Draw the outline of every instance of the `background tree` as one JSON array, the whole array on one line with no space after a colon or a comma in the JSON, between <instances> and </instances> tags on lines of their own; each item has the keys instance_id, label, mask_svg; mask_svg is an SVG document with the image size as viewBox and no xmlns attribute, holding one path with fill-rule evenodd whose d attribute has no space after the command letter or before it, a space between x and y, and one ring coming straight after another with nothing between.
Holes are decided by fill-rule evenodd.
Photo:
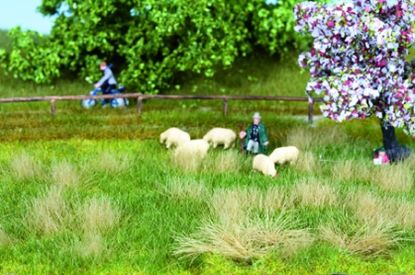
<instances>
[{"instance_id":1,"label":"background tree","mask_svg":"<svg viewBox=\"0 0 415 275\"><path fill-rule=\"evenodd\" d=\"M394 127L402 127L407 134L415 135L415 105L414 74L408 68L408 64L405 60L408 55L408 50L414 42L413 24L415 20L413 0L354 0L333 4L318 4L307 2L296 5L295 12L297 23L296 27L297 31L311 35L314 43L309 51L300 55L299 60L300 66L309 69L311 77L307 87L307 93L315 93L322 96L324 101L321 107L323 114L327 117L339 122L355 118L364 118L374 115L381 120L382 131L384 139L384 146L388 155L393 161L405 158L409 155L409 149L398 144L395 136Z\"/></svg>"},{"instance_id":2,"label":"background tree","mask_svg":"<svg viewBox=\"0 0 415 275\"><path fill-rule=\"evenodd\" d=\"M11 31L12 49L9 54L0 53L5 69L18 78L39 83L49 82L66 72L77 73L83 77L98 78L97 65L100 59L105 58L114 64L119 73L121 81L126 85L142 92L156 92L169 86L180 72L192 72L212 76L218 66L230 67L237 57L247 55L255 48L263 48L271 55L292 46L297 47L307 41L294 32L294 17L291 11L298 0L247 0L200 0L196 1L180 0L99 0L95 1L75 0L43 0L40 10L44 15L57 17L49 37L43 37L33 32L23 32L18 28Z\"/></svg>"}]
</instances>

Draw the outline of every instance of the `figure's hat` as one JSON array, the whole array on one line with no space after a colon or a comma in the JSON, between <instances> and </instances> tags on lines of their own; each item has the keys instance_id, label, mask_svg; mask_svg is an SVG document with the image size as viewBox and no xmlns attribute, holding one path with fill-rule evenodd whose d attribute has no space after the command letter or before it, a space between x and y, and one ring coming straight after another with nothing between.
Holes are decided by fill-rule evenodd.
<instances>
[{"instance_id":1,"label":"figure's hat","mask_svg":"<svg viewBox=\"0 0 415 275\"><path fill-rule=\"evenodd\" d=\"M253 116L253 119L261 119L261 116L259 112L255 112Z\"/></svg>"}]
</instances>

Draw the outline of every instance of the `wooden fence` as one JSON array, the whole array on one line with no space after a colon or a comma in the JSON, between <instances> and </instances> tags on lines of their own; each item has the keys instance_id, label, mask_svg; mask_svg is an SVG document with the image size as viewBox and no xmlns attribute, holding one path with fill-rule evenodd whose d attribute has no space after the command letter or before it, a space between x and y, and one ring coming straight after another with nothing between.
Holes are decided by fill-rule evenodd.
<instances>
[{"instance_id":1,"label":"wooden fence","mask_svg":"<svg viewBox=\"0 0 415 275\"><path fill-rule=\"evenodd\" d=\"M136 99L136 110L138 114L141 114L144 105L144 101L157 99L162 100L218 100L223 101L223 112L225 116L228 114L228 103L230 100L237 101L271 101L294 102L308 102L308 119L309 123L313 123L313 115L314 103L317 101L321 101L321 99L314 99L310 97L277 96L266 96L244 95L155 95L136 93L125 93L127 94L105 95L99 95L91 97L90 95L79 95L57 96L22 97L4 98L0 98L0 103L38 102L50 102L50 110L52 115L55 115L57 110L56 103L58 101L78 101L91 98L98 99L128 98L132 99Z\"/></svg>"}]
</instances>

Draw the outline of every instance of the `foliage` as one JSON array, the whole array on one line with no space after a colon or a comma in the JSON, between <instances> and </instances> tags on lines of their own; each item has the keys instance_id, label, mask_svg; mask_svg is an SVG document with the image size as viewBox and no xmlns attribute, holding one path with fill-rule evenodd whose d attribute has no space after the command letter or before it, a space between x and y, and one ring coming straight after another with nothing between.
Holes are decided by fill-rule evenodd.
<instances>
[{"instance_id":1,"label":"foliage","mask_svg":"<svg viewBox=\"0 0 415 275\"><path fill-rule=\"evenodd\" d=\"M415 77L409 64L405 60L409 53L409 49L414 42L413 23L415 19L414 8L415 2L411 0L396 0L388 1L366 0L355 0L323 5L307 2L297 5L295 11L297 22L296 31L311 34L313 41L313 45L310 51L300 55L299 60L300 66L309 69L311 76L307 89L308 93L314 92L323 96L324 102L321 108L324 115L334 120L339 121L356 118L365 118L374 114L379 118L389 122L394 126L404 128L407 133L415 136L415 115L414 111L415 99L414 81Z\"/></svg>"},{"instance_id":2,"label":"foliage","mask_svg":"<svg viewBox=\"0 0 415 275\"><path fill-rule=\"evenodd\" d=\"M77 73L84 77L97 78L97 65L100 59L106 59L115 64L115 68L119 71L122 82L143 92L156 92L174 82L178 74L185 72L192 72L209 77L213 76L218 67L230 67L237 57L246 55L258 47L265 49L271 55L293 46L300 47L309 41L294 32L294 20L292 9L298 0L276 1L252 0L248 1L234 0L208 0L194 1L191 5L185 0L164 1L148 0L143 1L109 0L95 1L43 0L40 10L44 15L57 17L51 33L47 38L31 32L24 32L17 28L11 31L12 49L3 66L15 77L40 83L47 83L60 76L67 70Z\"/></svg>"}]
</instances>

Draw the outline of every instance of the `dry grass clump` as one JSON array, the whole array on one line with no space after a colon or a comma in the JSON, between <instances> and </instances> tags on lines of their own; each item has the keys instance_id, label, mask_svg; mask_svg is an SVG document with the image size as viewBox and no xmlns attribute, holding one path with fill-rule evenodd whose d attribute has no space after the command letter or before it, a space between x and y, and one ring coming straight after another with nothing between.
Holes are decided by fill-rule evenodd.
<instances>
[{"instance_id":1,"label":"dry grass clump","mask_svg":"<svg viewBox=\"0 0 415 275\"><path fill-rule=\"evenodd\" d=\"M212 171L221 173L226 172L236 172L240 171L243 164L242 159L238 152L233 150L229 150L227 151L223 151L213 156L209 156L206 160L204 164L204 169L208 171Z\"/></svg>"},{"instance_id":2,"label":"dry grass clump","mask_svg":"<svg viewBox=\"0 0 415 275\"><path fill-rule=\"evenodd\" d=\"M100 198L93 198L84 203L84 204L78 211L78 215L80 218L81 225L84 233L89 234L104 232L108 231L118 224L120 217L120 212L113 204L109 198L102 197Z\"/></svg>"},{"instance_id":3,"label":"dry grass clump","mask_svg":"<svg viewBox=\"0 0 415 275\"><path fill-rule=\"evenodd\" d=\"M231 226L240 223L245 217L249 211L258 206L261 194L259 189L252 187L251 188L235 187L236 188L228 189L222 188L215 190L211 197L209 204L209 207L213 215L217 217L221 224L225 226Z\"/></svg>"},{"instance_id":4,"label":"dry grass clump","mask_svg":"<svg viewBox=\"0 0 415 275\"><path fill-rule=\"evenodd\" d=\"M175 199L181 200L183 199L204 200L209 192L204 183L194 180L186 180L175 178L162 186L162 192Z\"/></svg>"},{"instance_id":5,"label":"dry grass clump","mask_svg":"<svg viewBox=\"0 0 415 275\"><path fill-rule=\"evenodd\" d=\"M400 240L398 233L394 232L390 226L379 224L375 226L362 226L357 231L352 234L348 234L337 228L333 225L325 226L320 228L320 238L339 248L349 251L350 253L368 256L375 256L388 253L390 249L397 245Z\"/></svg>"},{"instance_id":6,"label":"dry grass clump","mask_svg":"<svg viewBox=\"0 0 415 275\"><path fill-rule=\"evenodd\" d=\"M390 208L394 209L394 213L391 213L393 216L395 222L400 225L404 228L409 229L415 229L415 204L414 202L404 201L394 201L392 207Z\"/></svg>"},{"instance_id":7,"label":"dry grass clump","mask_svg":"<svg viewBox=\"0 0 415 275\"><path fill-rule=\"evenodd\" d=\"M126 170L129 168L130 160L129 156L124 154L124 155L115 154L110 152L102 152L102 153L98 155L96 159L92 162L92 170L111 173L118 173Z\"/></svg>"},{"instance_id":8,"label":"dry grass clump","mask_svg":"<svg viewBox=\"0 0 415 275\"><path fill-rule=\"evenodd\" d=\"M383 199L370 193L358 192L350 196L349 203L350 201L350 206L354 211L357 218L365 224L369 225L386 224L397 225L409 229L415 228L415 203L400 199Z\"/></svg>"},{"instance_id":9,"label":"dry grass clump","mask_svg":"<svg viewBox=\"0 0 415 275\"><path fill-rule=\"evenodd\" d=\"M30 202L27 213L26 218L27 225L29 230L34 230L38 233L42 234L47 235L55 233L59 231L63 228L66 221L70 214L69 209L65 201L63 191L63 187L54 185L47 192L37 198L34 199Z\"/></svg>"},{"instance_id":10,"label":"dry grass clump","mask_svg":"<svg viewBox=\"0 0 415 275\"><path fill-rule=\"evenodd\" d=\"M22 153L16 155L11 159L10 166L12 174L18 179L21 180L25 180L34 178L40 175L41 171L41 168L39 163L26 153L22 151Z\"/></svg>"},{"instance_id":11,"label":"dry grass clump","mask_svg":"<svg viewBox=\"0 0 415 275\"><path fill-rule=\"evenodd\" d=\"M101 234L97 233L91 233L91 232L83 235L82 239L77 243L75 245L75 250L76 254L82 258L96 258L102 255L105 250L106 250L105 241Z\"/></svg>"},{"instance_id":12,"label":"dry grass clump","mask_svg":"<svg viewBox=\"0 0 415 275\"><path fill-rule=\"evenodd\" d=\"M264 190L254 187L244 187L224 188L216 189L213 193L211 197L209 206L213 214L221 218L222 222L228 221L230 223L238 221L240 217L245 216L241 213L257 211L270 214L276 211L285 210L293 206L294 204L294 197L289 189L280 187L273 186ZM222 209L227 209L227 211L223 213Z\"/></svg>"},{"instance_id":13,"label":"dry grass clump","mask_svg":"<svg viewBox=\"0 0 415 275\"><path fill-rule=\"evenodd\" d=\"M365 224L372 225L383 224L389 221L389 217L385 211L384 201L380 198L370 193L366 192L357 192L351 194L348 201L350 206L354 211L358 219Z\"/></svg>"},{"instance_id":14,"label":"dry grass clump","mask_svg":"<svg viewBox=\"0 0 415 275\"><path fill-rule=\"evenodd\" d=\"M360 180L370 182L378 186L385 191L396 192L406 192L411 189L414 181L413 172L408 162L391 165L379 166L379 167L351 160L348 160L334 164L331 171L334 179L350 181L351 180Z\"/></svg>"},{"instance_id":15,"label":"dry grass clump","mask_svg":"<svg viewBox=\"0 0 415 275\"><path fill-rule=\"evenodd\" d=\"M372 182L378 186L382 189L386 191L395 192L406 192L410 191L414 182L413 172L413 168L407 163L397 163L399 164L390 165L386 166L376 167L378 169L373 169L372 178Z\"/></svg>"},{"instance_id":16,"label":"dry grass clump","mask_svg":"<svg viewBox=\"0 0 415 275\"><path fill-rule=\"evenodd\" d=\"M344 160L346 161L337 162L334 164L331 170L333 178L340 180L344 180L348 181L356 178L356 170L355 165L353 160Z\"/></svg>"},{"instance_id":17,"label":"dry grass clump","mask_svg":"<svg viewBox=\"0 0 415 275\"><path fill-rule=\"evenodd\" d=\"M291 220L281 217L273 219L269 217L254 218L248 219L241 222L230 225L223 224L219 222L210 221L201 226L197 232L187 237L185 236L177 238L177 247L175 250L175 255L194 258L206 253L211 253L218 254L231 259L242 262L250 262L255 259L263 256L273 251L280 251L286 256L292 255L299 250L310 245L313 241L312 235L305 229L290 229Z\"/></svg>"},{"instance_id":18,"label":"dry grass clump","mask_svg":"<svg viewBox=\"0 0 415 275\"><path fill-rule=\"evenodd\" d=\"M3 247L10 245L12 242L12 240L10 236L3 230L2 226L0 226L0 248Z\"/></svg>"},{"instance_id":19,"label":"dry grass clump","mask_svg":"<svg viewBox=\"0 0 415 275\"><path fill-rule=\"evenodd\" d=\"M345 161L336 162L333 166L331 170L333 178L339 180L343 180L347 181L354 180L371 181L374 175L374 170L373 172L374 167L366 164L368 163L364 163L354 160L343 160Z\"/></svg>"},{"instance_id":20,"label":"dry grass clump","mask_svg":"<svg viewBox=\"0 0 415 275\"><path fill-rule=\"evenodd\" d=\"M312 152L306 151L305 152L301 152L297 161L295 164L295 168L301 171L308 172L314 172L319 170L319 165L318 161L315 157Z\"/></svg>"},{"instance_id":21,"label":"dry grass clump","mask_svg":"<svg viewBox=\"0 0 415 275\"><path fill-rule=\"evenodd\" d=\"M333 187L329 185L323 184L316 179L309 179L306 181L301 182L295 186L294 191L294 195L297 201L299 201L301 205L305 206L316 207L323 207L332 206L336 204L338 199L338 191Z\"/></svg>"},{"instance_id":22,"label":"dry grass clump","mask_svg":"<svg viewBox=\"0 0 415 275\"><path fill-rule=\"evenodd\" d=\"M293 145L297 147L302 150L307 150L313 147L332 144L336 144L343 143L347 140L347 136L344 131L337 127L325 128L323 129L315 128L300 127L292 130L287 134L286 145Z\"/></svg>"},{"instance_id":23,"label":"dry grass clump","mask_svg":"<svg viewBox=\"0 0 415 275\"><path fill-rule=\"evenodd\" d=\"M230 189L219 189L214 192L209 203L213 218L204 223L197 231L189 236L182 236L177 239L176 255L194 258L205 253L215 253L234 260L244 262L249 262L272 251L279 251L288 256L309 245L313 242L313 238L307 229L293 229L295 222L282 214L275 217L266 209L282 208L287 205L286 196L281 194L281 190L273 189L264 192L256 188L238 188ZM274 194L278 195L275 201L270 197ZM266 210L261 212L255 210Z\"/></svg>"},{"instance_id":24,"label":"dry grass clump","mask_svg":"<svg viewBox=\"0 0 415 275\"><path fill-rule=\"evenodd\" d=\"M294 204L295 198L292 194L291 190L287 188L277 187L274 186L269 188L263 192L262 197L261 203L261 207L265 212L270 213L274 212L274 211L287 209L293 206Z\"/></svg>"},{"instance_id":25,"label":"dry grass clump","mask_svg":"<svg viewBox=\"0 0 415 275\"><path fill-rule=\"evenodd\" d=\"M79 183L80 179L77 169L71 163L64 161L62 162L56 163L52 165L51 172L51 177L53 182L60 185L67 186L71 186L76 185Z\"/></svg>"}]
</instances>

